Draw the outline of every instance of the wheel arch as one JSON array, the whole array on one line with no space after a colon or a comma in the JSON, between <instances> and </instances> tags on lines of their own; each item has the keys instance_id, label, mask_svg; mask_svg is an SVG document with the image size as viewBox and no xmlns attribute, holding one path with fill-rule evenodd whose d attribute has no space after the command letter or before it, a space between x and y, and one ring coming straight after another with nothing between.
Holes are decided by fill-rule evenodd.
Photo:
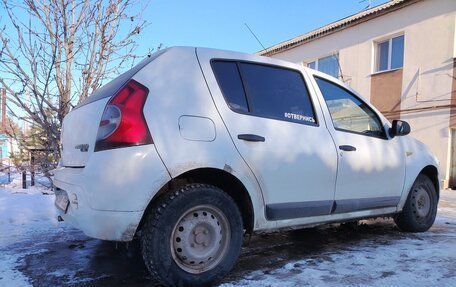
<instances>
[{"instance_id":1,"label":"wheel arch","mask_svg":"<svg viewBox=\"0 0 456 287\"><path fill-rule=\"evenodd\" d=\"M436 216L438 205L440 187L437 167L433 165L428 165L423 168L420 171L416 176L413 184L406 195L406 199L399 213L394 216L394 221L400 230L408 232L423 232L428 230L434 223ZM431 186L435 189L435 193L432 193ZM428 196L423 196L426 192Z\"/></svg>"},{"instance_id":2,"label":"wheel arch","mask_svg":"<svg viewBox=\"0 0 456 287\"><path fill-rule=\"evenodd\" d=\"M192 183L203 183L213 185L221 189L229 195L235 202L238 207L242 217L244 228L247 233L252 233L254 226L254 210L251 198L243 183L236 177L227 171L214 168L199 168L187 171L174 178L173 178L160 189L149 202L143 214L137 229L137 231L140 231L145 222L144 221L151 209L155 208L155 204L158 200L161 197L168 192L187 184Z\"/></svg>"},{"instance_id":3,"label":"wheel arch","mask_svg":"<svg viewBox=\"0 0 456 287\"><path fill-rule=\"evenodd\" d=\"M431 180L432 181L437 193L437 197L439 198L440 194L440 186L437 167L436 167L432 165L428 165L422 169L418 175L421 174L423 174L429 177Z\"/></svg>"},{"instance_id":4,"label":"wheel arch","mask_svg":"<svg viewBox=\"0 0 456 287\"><path fill-rule=\"evenodd\" d=\"M440 189L439 174L439 170L437 166L433 163L427 163L429 164L419 166L418 168L418 164L410 165L411 166L410 170L407 170L404 186L401 198L397 208L397 212L401 212L407 199L413 185L416 180L420 174L423 174L430 178L436 190L437 194L437 198L439 198Z\"/></svg>"}]
</instances>

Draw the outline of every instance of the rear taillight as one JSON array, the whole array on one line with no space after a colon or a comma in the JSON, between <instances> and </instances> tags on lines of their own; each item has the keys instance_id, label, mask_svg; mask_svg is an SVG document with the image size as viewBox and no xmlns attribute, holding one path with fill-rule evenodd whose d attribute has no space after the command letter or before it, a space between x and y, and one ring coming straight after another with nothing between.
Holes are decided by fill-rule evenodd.
<instances>
[{"instance_id":1,"label":"rear taillight","mask_svg":"<svg viewBox=\"0 0 456 287\"><path fill-rule=\"evenodd\" d=\"M148 89L134 80L130 80L117 94L113 96L106 106L101 119L97 135L97 139L94 151L100 151L110 149L148 144L153 144L152 138L148 129L143 112L143 108L148 94Z\"/></svg>"}]
</instances>

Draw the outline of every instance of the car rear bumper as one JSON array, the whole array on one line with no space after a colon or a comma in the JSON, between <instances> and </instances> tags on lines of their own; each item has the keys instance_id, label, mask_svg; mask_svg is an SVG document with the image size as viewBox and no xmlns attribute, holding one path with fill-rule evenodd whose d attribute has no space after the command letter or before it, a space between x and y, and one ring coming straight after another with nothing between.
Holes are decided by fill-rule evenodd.
<instances>
[{"instance_id":1,"label":"car rear bumper","mask_svg":"<svg viewBox=\"0 0 456 287\"><path fill-rule=\"evenodd\" d=\"M54 170L54 185L56 192L56 206L58 213L64 220L84 232L88 236L104 240L121 241L131 241L135 233L146 208L153 196L171 179L153 145L141 146L93 153L85 167L77 168L60 167ZM66 196L68 200L61 200Z\"/></svg>"},{"instance_id":2,"label":"car rear bumper","mask_svg":"<svg viewBox=\"0 0 456 287\"><path fill-rule=\"evenodd\" d=\"M59 207L57 207L58 214L67 222L71 225L83 231L87 236L104 240L117 241L132 241L143 213L139 211L124 212L118 211L105 211L95 210L89 207L84 196L84 193L79 190L78 189L59 182L55 186L67 187L69 191L59 188L55 191L69 195L69 203L66 209L64 210Z\"/></svg>"}]
</instances>

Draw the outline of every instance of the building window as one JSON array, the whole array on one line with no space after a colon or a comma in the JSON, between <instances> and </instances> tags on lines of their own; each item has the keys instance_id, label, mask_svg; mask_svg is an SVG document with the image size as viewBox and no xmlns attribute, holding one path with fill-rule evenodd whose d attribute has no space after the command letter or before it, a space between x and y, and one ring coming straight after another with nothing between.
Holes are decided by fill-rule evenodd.
<instances>
[{"instance_id":1,"label":"building window","mask_svg":"<svg viewBox=\"0 0 456 287\"><path fill-rule=\"evenodd\" d=\"M317 61L319 60L315 61L314 61L307 64L308 67L312 69L316 70Z\"/></svg>"},{"instance_id":2,"label":"building window","mask_svg":"<svg viewBox=\"0 0 456 287\"><path fill-rule=\"evenodd\" d=\"M377 72L395 69L403 67L404 53L404 35L396 37L377 43L377 59L376 70Z\"/></svg>"},{"instance_id":3,"label":"building window","mask_svg":"<svg viewBox=\"0 0 456 287\"><path fill-rule=\"evenodd\" d=\"M332 56L323 57L316 60L307 64L308 67L325 73L334 77L337 78L339 77L339 66L338 55L330 55Z\"/></svg>"}]
</instances>

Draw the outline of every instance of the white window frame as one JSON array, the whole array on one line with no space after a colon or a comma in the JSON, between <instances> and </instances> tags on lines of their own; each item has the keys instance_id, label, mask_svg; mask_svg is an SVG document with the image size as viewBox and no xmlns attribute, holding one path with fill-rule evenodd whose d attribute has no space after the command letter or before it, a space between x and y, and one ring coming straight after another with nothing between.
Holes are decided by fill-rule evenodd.
<instances>
[{"instance_id":1,"label":"white window frame","mask_svg":"<svg viewBox=\"0 0 456 287\"><path fill-rule=\"evenodd\" d=\"M374 42L375 46L375 58L374 73L380 73L393 70L402 69L403 65L402 66L402 67L392 69L391 67L392 61L392 40L401 36L403 36L404 38L404 43L405 43L405 35L403 34L396 34L392 36L389 36L389 38L385 38ZM379 45L388 42L388 54L387 65L387 69L384 70L380 70L380 50ZM404 47L403 54L405 53L405 44ZM405 55L402 56L405 57Z\"/></svg>"}]
</instances>

